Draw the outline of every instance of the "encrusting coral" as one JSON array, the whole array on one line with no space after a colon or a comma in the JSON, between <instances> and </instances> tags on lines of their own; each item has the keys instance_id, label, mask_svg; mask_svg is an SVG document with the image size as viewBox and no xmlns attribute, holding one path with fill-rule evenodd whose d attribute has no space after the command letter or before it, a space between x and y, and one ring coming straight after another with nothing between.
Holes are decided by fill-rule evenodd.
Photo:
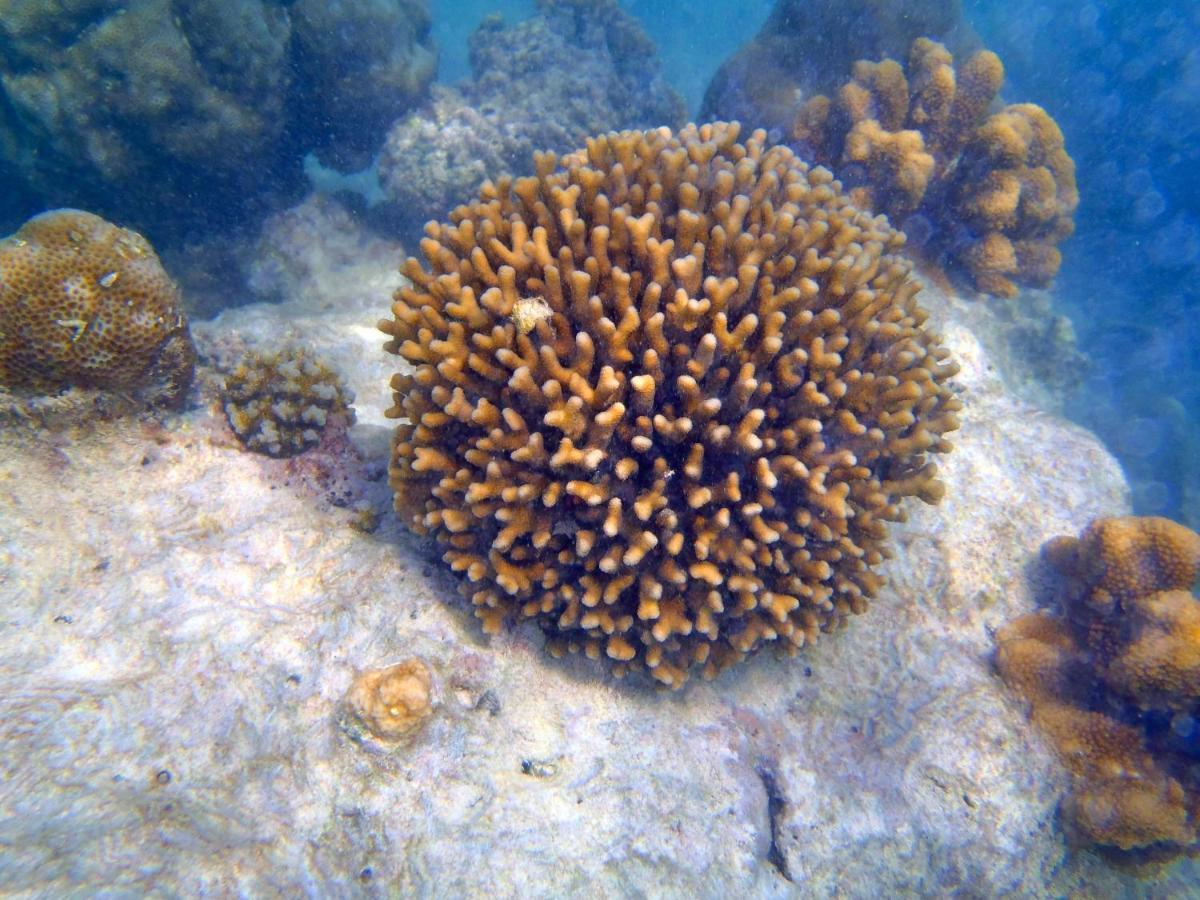
<instances>
[{"instance_id":1,"label":"encrusting coral","mask_svg":"<svg viewBox=\"0 0 1200 900\"><path fill-rule=\"evenodd\" d=\"M1062 259L1057 244L1072 233L1078 199L1073 162L1065 150L1061 130L1044 109L1032 104L1009 105L989 116L1003 80L1003 66L995 53L980 50L958 66L943 45L922 37L913 42L906 69L892 59L856 62L852 79L831 98L820 94L803 105L792 130L803 156L832 167L859 206L887 214L897 227L923 233L920 250L929 258L966 271L979 291L1009 297L1022 285L1046 286L1056 274Z\"/></svg>"},{"instance_id":2,"label":"encrusting coral","mask_svg":"<svg viewBox=\"0 0 1200 900\"><path fill-rule=\"evenodd\" d=\"M534 619L547 634L549 651L608 658L618 675L636 667L677 688L695 666L709 677L772 640L793 651L865 609L882 582L874 567L888 555L886 521L900 519L905 496L936 502L944 491L929 455L947 451L959 404L945 384L957 369L925 326L899 232L851 204L825 169L810 170L785 147L768 148L762 131L739 144L736 123L598 136L570 156L537 155L535 176L486 184L476 202L453 211L450 223L429 223L421 248L430 270L411 257L401 269L412 283L395 294L387 347L414 367L393 377L395 430L390 475L398 508L416 531L435 535L489 633L510 618Z\"/></svg>"},{"instance_id":3,"label":"encrusting coral","mask_svg":"<svg viewBox=\"0 0 1200 900\"><path fill-rule=\"evenodd\" d=\"M391 742L401 741L411 737L421 729L432 713L432 676L428 667L421 659L413 658L385 668L362 672L353 682L345 698L346 708L355 723L378 739Z\"/></svg>"},{"instance_id":4,"label":"encrusting coral","mask_svg":"<svg viewBox=\"0 0 1200 900\"><path fill-rule=\"evenodd\" d=\"M1045 547L1046 558L1067 577L1062 615L1039 612L1021 617L998 631L998 668L1005 682L1032 702L1034 722L1046 733L1073 777L1073 787L1063 806L1068 822L1084 840L1100 845L1117 859L1138 863L1200 850L1200 774L1195 763L1200 749L1200 603L1190 592L1200 570L1200 535L1168 519L1123 517L1096 520L1077 538L1057 538Z\"/></svg>"},{"instance_id":5,"label":"encrusting coral","mask_svg":"<svg viewBox=\"0 0 1200 900\"><path fill-rule=\"evenodd\" d=\"M295 456L317 445L330 418L341 415L353 421L350 407L353 397L334 370L302 348L290 348L271 353L250 352L225 380L221 398L224 411L233 433L250 449L277 458Z\"/></svg>"},{"instance_id":6,"label":"encrusting coral","mask_svg":"<svg viewBox=\"0 0 1200 900\"><path fill-rule=\"evenodd\" d=\"M183 400L194 373L195 352L178 290L144 237L84 211L65 209L47 212L30 219L14 234L0 241L0 386L45 393L72 386L129 392L152 402L178 405Z\"/></svg>"}]
</instances>

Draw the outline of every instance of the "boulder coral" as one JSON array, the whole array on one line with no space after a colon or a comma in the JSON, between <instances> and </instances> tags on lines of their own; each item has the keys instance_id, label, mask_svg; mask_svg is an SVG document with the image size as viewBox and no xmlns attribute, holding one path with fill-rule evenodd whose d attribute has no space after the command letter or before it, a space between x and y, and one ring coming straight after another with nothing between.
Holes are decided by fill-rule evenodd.
<instances>
[{"instance_id":1,"label":"boulder coral","mask_svg":"<svg viewBox=\"0 0 1200 900\"><path fill-rule=\"evenodd\" d=\"M136 393L150 401L176 405L182 402L194 374L195 352L178 289L143 236L87 212L67 209L46 212L29 220L16 233L0 241L0 386L47 394L72 386Z\"/></svg>"},{"instance_id":2,"label":"boulder coral","mask_svg":"<svg viewBox=\"0 0 1200 900\"><path fill-rule=\"evenodd\" d=\"M1195 763L1200 750L1200 602L1191 592L1200 568L1200 535L1162 517L1097 519L1077 538L1057 538L1045 547L1045 556L1066 579L1061 615L1041 611L1017 619L998 631L997 665L1004 682L1031 702L1034 723L1046 734L1073 777L1072 788L1062 807L1073 832L1123 862L1147 862L1200 850L1200 774Z\"/></svg>"},{"instance_id":3,"label":"boulder coral","mask_svg":"<svg viewBox=\"0 0 1200 900\"><path fill-rule=\"evenodd\" d=\"M807 100L793 123L792 136L801 155L833 168L859 205L888 215L896 226L922 235L917 249L928 259L968 274L975 288L991 295L1012 296L1020 285L1046 286L1057 272L1062 258L1057 245L1073 232L1073 215L1078 203L1074 163L1065 150L1061 130L1044 110L1033 104L1010 105L989 115L1003 81L1003 66L995 53L980 50L958 66L945 46L922 37L913 42L906 68L891 59L856 62L851 77L833 96L820 95Z\"/></svg>"},{"instance_id":4,"label":"boulder coral","mask_svg":"<svg viewBox=\"0 0 1200 900\"><path fill-rule=\"evenodd\" d=\"M716 124L598 136L569 156L537 155L534 176L485 184L477 201L428 226L421 247L428 269L412 257L401 268L412 284L400 289L382 329L407 367L393 378L395 430L390 471L397 507L413 529L436 537L487 632L511 619L536 621L546 633L552 654L580 651L608 661L618 675L636 668L675 688L696 668L709 678L769 643L793 652L866 608L883 580L875 568L889 555L886 522L902 519L905 497L936 503L943 493L931 455L947 452L959 404L946 382L957 370L926 325L898 231L850 203L826 169L810 169L784 147L768 148L761 130L740 143L738 124Z\"/></svg>"},{"instance_id":5,"label":"boulder coral","mask_svg":"<svg viewBox=\"0 0 1200 900\"><path fill-rule=\"evenodd\" d=\"M167 227L194 224L204 211L248 202L264 194L263 169L273 170L273 188L300 179L299 158L308 150L320 151L338 164L349 165L338 154L358 152L363 166L392 120L419 101L437 69L426 0L374 0L360 3L256 0L235 3L144 0L126 3L47 3L19 0L4 4L0 22L0 173L52 203L81 202L102 211L110 209Z\"/></svg>"}]
</instances>

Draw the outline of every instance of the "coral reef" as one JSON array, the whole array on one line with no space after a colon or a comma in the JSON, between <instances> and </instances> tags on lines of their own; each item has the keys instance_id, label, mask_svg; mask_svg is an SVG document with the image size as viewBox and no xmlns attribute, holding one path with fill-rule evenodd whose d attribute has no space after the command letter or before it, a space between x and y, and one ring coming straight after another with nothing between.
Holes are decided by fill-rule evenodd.
<instances>
[{"instance_id":1,"label":"coral reef","mask_svg":"<svg viewBox=\"0 0 1200 900\"><path fill-rule=\"evenodd\" d=\"M386 216L402 234L417 233L425 222L470 199L486 179L523 165L520 156L510 155L512 141L505 126L506 116L489 115L470 101L460 89L434 85L426 105L397 122L388 133L378 160L378 178L388 201L371 212L376 216ZM523 156L528 159L533 149L532 143L524 141L528 145Z\"/></svg>"},{"instance_id":2,"label":"coral reef","mask_svg":"<svg viewBox=\"0 0 1200 900\"><path fill-rule=\"evenodd\" d=\"M295 456L317 445L330 418L336 416L353 417L349 405L354 398L345 388L336 372L302 348L290 348L272 353L249 353L225 380L222 403L226 418L235 435L250 449L273 457L282 458Z\"/></svg>"},{"instance_id":3,"label":"coral reef","mask_svg":"<svg viewBox=\"0 0 1200 900\"><path fill-rule=\"evenodd\" d=\"M313 148L331 154L373 147L396 116L420 100L435 71L436 56L428 36L429 16L425 0L376 0L370 3L267 2L171 4L163 0L140 0L126 4L78 4L8 3L0 20L0 172L33 188L46 202L79 204L141 218L184 229L214 207L248 202L264 194L263 170L273 171L272 190L284 189L300 175L297 157ZM166 177L147 178L148 172L171 173Z\"/></svg>"},{"instance_id":4,"label":"coral reef","mask_svg":"<svg viewBox=\"0 0 1200 900\"><path fill-rule=\"evenodd\" d=\"M636 21L613 0L596 3L577 0L538 0L538 16L509 27L497 16L487 18L469 38L473 78L455 88L435 88L431 104L394 124L379 155L379 179L389 200L379 212L411 231L474 197L484 180L505 174L528 175L534 150L566 152L580 145L588 135L621 129L681 125L686 115L683 100L663 81L655 48Z\"/></svg>"},{"instance_id":5,"label":"coral reef","mask_svg":"<svg viewBox=\"0 0 1200 900\"><path fill-rule=\"evenodd\" d=\"M74 386L135 393L149 402L180 405L193 378L195 352L177 288L144 237L87 212L65 209L46 212L29 220L16 233L0 241L0 386L44 393Z\"/></svg>"},{"instance_id":6,"label":"coral reef","mask_svg":"<svg viewBox=\"0 0 1200 900\"><path fill-rule=\"evenodd\" d=\"M960 316L987 312L930 287L919 296L962 367L953 384L967 402L952 453L938 458L940 477L953 487L936 507L913 504L908 523L889 528L896 554L869 615L852 619L847 634L808 647L799 665L766 653L707 688L662 698L588 677L595 664L547 665L532 622L481 644L478 622L453 601L452 579L395 515L384 515L374 536L362 534L353 509L332 508L280 474L323 454L330 441L287 462L229 450L234 438L209 406L193 406L163 427L130 419L81 438L0 426L0 747L0 819L4 824L0 893L9 896L197 895L612 896L677 896L1124 897L1149 893L1092 853L1070 853L1052 822L1066 777L988 667L992 626L1033 607L1028 557L1050 535L1070 533L1128 501L1120 467L1090 433L1020 402L998 377L993 357ZM362 423L349 432L370 458L354 492L387 510L393 498L374 461L386 461L386 377L401 365L365 327L400 281L393 254L365 255L324 293L298 277L281 302L247 304L191 325L200 355L211 361L236 348L298 341L346 374ZM343 697L358 672L417 657L431 669L435 714L399 753L363 729L361 743L343 737ZM293 259L332 260L326 229L287 226ZM1194 866L1174 866L1152 890L1163 897L1194 894Z\"/></svg>"},{"instance_id":7,"label":"coral reef","mask_svg":"<svg viewBox=\"0 0 1200 900\"><path fill-rule=\"evenodd\" d=\"M944 383L957 370L924 325L899 232L850 204L824 168L810 171L786 148L767 149L762 131L739 144L736 123L598 136L564 159L539 154L534 177L485 184L477 203L454 210L449 224L430 223L421 248L431 272L411 257L401 269L413 284L396 292L387 347L416 368L394 378L396 428L390 474L397 506L415 530L436 535L488 632L510 617L535 619L549 635L549 650L608 657L617 672L646 667L662 683L678 687L694 666L711 676L772 640L794 651L866 607L882 581L874 567L888 555L886 521L901 519L904 497L936 502L943 492L929 454L947 452L959 404ZM519 328L520 303L539 297L553 312Z\"/></svg>"},{"instance_id":8,"label":"coral reef","mask_svg":"<svg viewBox=\"0 0 1200 900\"><path fill-rule=\"evenodd\" d=\"M1200 601L1190 592L1200 571L1200 535L1168 519L1124 517L1095 520L1079 538L1058 538L1045 545L1045 556L1067 581L1060 616L1041 611L1021 617L998 631L997 666L1006 683L1031 701L1033 720L1047 735L1073 777L1073 788L1063 804L1068 823L1084 840L1099 845L1120 861L1135 863L1159 860L1200 849L1200 778L1196 764L1200 742Z\"/></svg>"},{"instance_id":9,"label":"coral reef","mask_svg":"<svg viewBox=\"0 0 1200 900\"><path fill-rule=\"evenodd\" d=\"M432 676L428 667L421 659L413 658L385 668L363 671L350 686L344 701L353 725L360 726L376 738L389 742L397 742L411 738L421 729L432 713Z\"/></svg>"},{"instance_id":10,"label":"coral reef","mask_svg":"<svg viewBox=\"0 0 1200 900\"><path fill-rule=\"evenodd\" d=\"M1073 214L1078 203L1073 163L1064 148L1062 132L1044 110L1033 104L1011 105L987 115L1003 81L1003 67L996 54L981 50L957 67L945 46L921 37L912 44L906 69L890 58L877 63L861 60L854 65L852 79L832 96L810 97L798 114L791 133L803 157L832 167L862 207L886 214L896 226L914 232L920 253L946 267L965 270L978 290L1007 297L1017 293L1017 285L1046 286L1057 272L1061 259L1057 244L1073 232Z\"/></svg>"},{"instance_id":11,"label":"coral reef","mask_svg":"<svg viewBox=\"0 0 1200 900\"><path fill-rule=\"evenodd\" d=\"M709 84L699 114L702 120L739 120L753 127L765 127L773 137L787 135L802 103L816 94L834 92L856 58L901 58L915 38L926 36L945 42L954 52L970 52L979 42L965 22L957 0L779 0L756 37L721 65Z\"/></svg>"}]
</instances>

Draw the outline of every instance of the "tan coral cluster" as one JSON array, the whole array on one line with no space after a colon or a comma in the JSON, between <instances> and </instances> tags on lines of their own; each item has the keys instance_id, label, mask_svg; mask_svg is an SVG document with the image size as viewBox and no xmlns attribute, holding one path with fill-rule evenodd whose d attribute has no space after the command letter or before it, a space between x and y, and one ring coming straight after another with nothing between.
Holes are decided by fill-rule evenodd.
<instances>
[{"instance_id":1,"label":"tan coral cluster","mask_svg":"<svg viewBox=\"0 0 1200 900\"><path fill-rule=\"evenodd\" d=\"M913 42L906 70L894 60L856 62L852 79L832 98L817 95L806 103L795 122L793 136L816 161L828 165L849 185L852 198L863 207L887 214L899 228L909 227L913 216L923 217L932 232L923 249L929 257L967 270L978 290L1005 297L1016 293L1018 284L1044 286L1052 280L1062 259L1057 244L1073 232L1073 214L1078 202L1073 162L1065 151L1061 130L1044 110L1033 104L1010 105L989 116L1003 80L1003 65L994 53L982 50L957 67L945 46L923 37Z\"/></svg>"},{"instance_id":2,"label":"tan coral cluster","mask_svg":"<svg viewBox=\"0 0 1200 900\"><path fill-rule=\"evenodd\" d=\"M1200 601L1189 593L1200 571L1200 535L1167 519L1126 517L1096 520L1079 538L1058 538L1046 547L1047 558L1068 578L1062 616L1039 611L1008 624L998 632L998 668L1005 682L1032 701L1034 721L1049 737L1074 777L1072 791L1063 806L1069 821L1084 838L1136 862L1200 850L1200 773L1195 765L1200 746Z\"/></svg>"},{"instance_id":3,"label":"tan coral cluster","mask_svg":"<svg viewBox=\"0 0 1200 900\"><path fill-rule=\"evenodd\" d=\"M147 399L172 404L181 402L193 377L195 353L178 290L144 237L86 212L62 208L29 219L16 233L0 241L0 386L50 393L68 386L144 392Z\"/></svg>"},{"instance_id":4,"label":"tan coral cluster","mask_svg":"<svg viewBox=\"0 0 1200 900\"><path fill-rule=\"evenodd\" d=\"M354 414L350 408L353 396L330 366L303 348L287 348L271 353L250 352L242 360L225 380L220 400L232 432L250 449L278 459L295 456L317 445L331 416L342 416L352 423Z\"/></svg>"},{"instance_id":5,"label":"tan coral cluster","mask_svg":"<svg viewBox=\"0 0 1200 900\"><path fill-rule=\"evenodd\" d=\"M344 703L354 725L367 732L381 741L398 742L414 736L425 724L433 712L432 675L427 665L419 658L412 658L385 668L368 670L359 674L352 683L345 697Z\"/></svg>"},{"instance_id":6,"label":"tan coral cluster","mask_svg":"<svg viewBox=\"0 0 1200 900\"><path fill-rule=\"evenodd\" d=\"M429 268L410 258L401 270L413 283L395 294L387 347L414 367L394 378L396 428L390 473L398 507L415 530L436 535L488 632L512 618L535 619L550 637L549 650L608 658L618 674L636 667L677 688L696 666L708 677L772 640L793 651L866 607L881 582L873 568L888 555L885 521L900 519L905 496L935 502L943 492L929 454L947 452L959 405L945 384L956 369L927 330L898 232L852 205L823 168L811 171L784 147L767 148L762 131L739 144L736 123L598 136L570 157L538 156L535 176L486 185L478 202L455 209L448 224L431 223L421 246ZM530 297L551 314L523 317Z\"/></svg>"}]
</instances>

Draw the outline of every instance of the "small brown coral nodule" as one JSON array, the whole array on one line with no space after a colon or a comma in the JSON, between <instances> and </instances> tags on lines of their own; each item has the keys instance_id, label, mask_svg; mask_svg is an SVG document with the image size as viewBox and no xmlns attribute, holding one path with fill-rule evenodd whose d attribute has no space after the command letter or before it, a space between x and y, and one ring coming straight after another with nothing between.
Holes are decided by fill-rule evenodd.
<instances>
[{"instance_id":1,"label":"small brown coral nodule","mask_svg":"<svg viewBox=\"0 0 1200 900\"><path fill-rule=\"evenodd\" d=\"M898 235L883 219L855 209L825 169L810 170L784 147L768 148L762 131L740 144L737 124L597 136L565 159L539 155L536 176L486 185L477 201L454 211L448 224L430 223L422 247L429 269L410 258L401 269L413 284L396 292L387 347L414 368L393 378L395 431L390 472L397 508L417 532L434 534L489 632L513 617L538 621L554 654L576 651L608 660L617 674L641 668L663 683L678 688L696 667L709 677L770 642L794 651L864 609L882 581L875 568L888 554L886 522L902 518L904 497L936 501L942 493L930 455L947 451L959 404L945 384L957 369L928 330ZM551 312L524 330L513 318L520 302L540 296Z\"/></svg>"},{"instance_id":2,"label":"small brown coral nodule","mask_svg":"<svg viewBox=\"0 0 1200 900\"><path fill-rule=\"evenodd\" d=\"M178 290L144 237L84 211L65 209L47 212L28 220L16 233L0 241L0 386L48 393L71 386L135 392L148 401L179 406L193 377L195 353Z\"/></svg>"},{"instance_id":3,"label":"small brown coral nodule","mask_svg":"<svg viewBox=\"0 0 1200 900\"><path fill-rule=\"evenodd\" d=\"M346 695L345 702L348 711L372 736L385 741L401 741L414 735L432 714L432 676L424 661L414 658L385 668L365 671L356 678Z\"/></svg>"},{"instance_id":4,"label":"small brown coral nodule","mask_svg":"<svg viewBox=\"0 0 1200 900\"><path fill-rule=\"evenodd\" d=\"M232 431L251 450L278 458L293 457L317 445L331 416L342 416L353 423L353 395L331 367L302 348L289 348L270 353L249 352L225 380L221 395L222 406Z\"/></svg>"},{"instance_id":5,"label":"small brown coral nodule","mask_svg":"<svg viewBox=\"0 0 1200 900\"><path fill-rule=\"evenodd\" d=\"M1200 775L1194 763L1200 734L1200 601L1189 592L1200 570L1200 535L1170 520L1153 517L1119 517L1095 520L1078 539L1065 537L1048 542L1044 555L1068 580L1061 617L1040 612L1018 618L998 631L997 667L1004 681L1032 703L1034 723L1047 735L1074 778L1071 793L1063 803L1068 822L1078 834L1127 862L1153 861L1200 850Z\"/></svg>"},{"instance_id":6,"label":"small brown coral nodule","mask_svg":"<svg viewBox=\"0 0 1200 900\"><path fill-rule=\"evenodd\" d=\"M928 259L964 269L978 290L1000 296L1014 295L1019 285L1046 286L1056 274L1062 259L1057 245L1072 233L1078 199L1074 167L1056 122L1041 108L1032 104L1009 105L989 116L1003 81L1003 66L994 52L980 51L958 66L943 45L922 37L913 43L906 69L892 60L856 62L851 79L832 99L821 95L809 99L793 124L793 137L811 158L830 167L844 180L857 204L887 215L900 229L919 219L930 236L918 250Z\"/></svg>"}]
</instances>

